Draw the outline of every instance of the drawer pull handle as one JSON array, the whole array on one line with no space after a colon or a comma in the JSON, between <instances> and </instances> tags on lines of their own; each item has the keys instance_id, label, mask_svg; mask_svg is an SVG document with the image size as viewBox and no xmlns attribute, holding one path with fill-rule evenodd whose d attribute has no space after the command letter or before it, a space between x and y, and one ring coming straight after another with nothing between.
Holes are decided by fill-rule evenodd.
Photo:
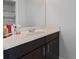
<instances>
[{"instance_id":1,"label":"drawer pull handle","mask_svg":"<svg viewBox=\"0 0 79 59\"><path fill-rule=\"evenodd\" d=\"M43 47L43 56L45 56L45 47Z\"/></svg>"},{"instance_id":2,"label":"drawer pull handle","mask_svg":"<svg viewBox=\"0 0 79 59\"><path fill-rule=\"evenodd\" d=\"M49 51L50 47L48 44L47 46L48 54L50 50Z\"/></svg>"}]
</instances>

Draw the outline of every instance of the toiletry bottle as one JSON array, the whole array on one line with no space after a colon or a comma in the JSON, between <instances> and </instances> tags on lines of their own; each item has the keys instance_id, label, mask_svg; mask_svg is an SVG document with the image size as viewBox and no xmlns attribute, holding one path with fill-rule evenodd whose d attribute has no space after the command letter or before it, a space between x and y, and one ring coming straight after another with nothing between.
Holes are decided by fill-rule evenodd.
<instances>
[{"instance_id":1,"label":"toiletry bottle","mask_svg":"<svg viewBox=\"0 0 79 59\"><path fill-rule=\"evenodd\" d=\"M3 36L7 36L8 34L8 30L7 26L4 26L3 29Z\"/></svg>"},{"instance_id":2,"label":"toiletry bottle","mask_svg":"<svg viewBox=\"0 0 79 59\"><path fill-rule=\"evenodd\" d=\"M8 29L8 33L12 34L10 33L12 33L11 24L8 24L6 25Z\"/></svg>"},{"instance_id":3,"label":"toiletry bottle","mask_svg":"<svg viewBox=\"0 0 79 59\"><path fill-rule=\"evenodd\" d=\"M16 27L16 34L21 34L20 27L21 29L21 25L17 24Z\"/></svg>"},{"instance_id":4,"label":"toiletry bottle","mask_svg":"<svg viewBox=\"0 0 79 59\"><path fill-rule=\"evenodd\" d=\"M14 23L12 26L12 34L16 34L16 25Z\"/></svg>"}]
</instances>

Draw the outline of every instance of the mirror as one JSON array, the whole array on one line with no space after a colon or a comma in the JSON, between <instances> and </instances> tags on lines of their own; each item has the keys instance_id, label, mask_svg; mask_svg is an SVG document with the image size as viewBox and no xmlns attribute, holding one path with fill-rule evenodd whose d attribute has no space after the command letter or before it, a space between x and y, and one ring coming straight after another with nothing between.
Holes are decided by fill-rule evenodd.
<instances>
[{"instance_id":1,"label":"mirror","mask_svg":"<svg viewBox=\"0 0 79 59\"><path fill-rule=\"evenodd\" d=\"M3 18L4 22L3 20L4 24L18 24L22 26L20 27L42 27L46 25L45 22L45 0L15 0L17 1L13 0L4 0L4 9L3 7L4 11L4 15L3 13L4 17Z\"/></svg>"},{"instance_id":2,"label":"mirror","mask_svg":"<svg viewBox=\"0 0 79 59\"><path fill-rule=\"evenodd\" d=\"M3 23L4 25L9 24L15 24L16 19L15 21L16 17L15 13L16 15L15 10L15 3L17 3L13 0L3 0Z\"/></svg>"}]
</instances>

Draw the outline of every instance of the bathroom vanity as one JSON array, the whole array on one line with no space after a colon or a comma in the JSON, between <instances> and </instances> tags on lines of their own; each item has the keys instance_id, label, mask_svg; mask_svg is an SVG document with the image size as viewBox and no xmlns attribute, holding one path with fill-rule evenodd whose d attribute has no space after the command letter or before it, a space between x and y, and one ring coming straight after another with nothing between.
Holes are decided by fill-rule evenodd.
<instances>
[{"instance_id":1,"label":"bathroom vanity","mask_svg":"<svg viewBox=\"0 0 79 59\"><path fill-rule=\"evenodd\" d=\"M46 21L46 0L6 0L2 1L4 2L4 24L5 25L9 24L10 25L16 25L16 26L18 29L17 25L21 25L21 28L24 27L22 28L27 27L31 27L29 31L31 32L27 32L27 30L23 29L21 32L21 34L13 35L6 38L4 38L3 42L4 42L3 46L4 52L3 50L4 54L4 59L59 59L59 29L57 28L43 28L47 26ZM33 27L41 27L44 29L37 29L33 32L32 26ZM15 32L14 30L12 33ZM14 9L11 8L15 7L14 8ZM9 13L5 13L5 12L7 12ZM7 3L7 7L6 5ZM8 9L10 10L7 10Z\"/></svg>"},{"instance_id":2,"label":"bathroom vanity","mask_svg":"<svg viewBox=\"0 0 79 59\"><path fill-rule=\"evenodd\" d=\"M43 31L45 32L40 31L42 32L37 31L40 33L36 33L27 35L24 34L25 32L20 35L13 37L12 36L8 38L4 39L4 59L59 59L59 29L44 29ZM7 42L10 41L10 43ZM26 36L23 36L24 35Z\"/></svg>"}]
</instances>

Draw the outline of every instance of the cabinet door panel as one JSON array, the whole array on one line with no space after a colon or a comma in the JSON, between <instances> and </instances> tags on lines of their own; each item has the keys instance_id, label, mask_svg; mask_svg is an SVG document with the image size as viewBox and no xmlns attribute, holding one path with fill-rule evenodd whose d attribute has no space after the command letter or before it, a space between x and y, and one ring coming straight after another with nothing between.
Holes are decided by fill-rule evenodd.
<instances>
[{"instance_id":1,"label":"cabinet door panel","mask_svg":"<svg viewBox=\"0 0 79 59\"><path fill-rule=\"evenodd\" d=\"M44 59L45 55L44 57L43 53L44 55L43 51L43 47L41 47L28 54L18 59Z\"/></svg>"},{"instance_id":2,"label":"cabinet door panel","mask_svg":"<svg viewBox=\"0 0 79 59\"><path fill-rule=\"evenodd\" d=\"M57 38L53 40L46 45L46 59L58 59L59 57L59 42L58 38Z\"/></svg>"}]
</instances>

